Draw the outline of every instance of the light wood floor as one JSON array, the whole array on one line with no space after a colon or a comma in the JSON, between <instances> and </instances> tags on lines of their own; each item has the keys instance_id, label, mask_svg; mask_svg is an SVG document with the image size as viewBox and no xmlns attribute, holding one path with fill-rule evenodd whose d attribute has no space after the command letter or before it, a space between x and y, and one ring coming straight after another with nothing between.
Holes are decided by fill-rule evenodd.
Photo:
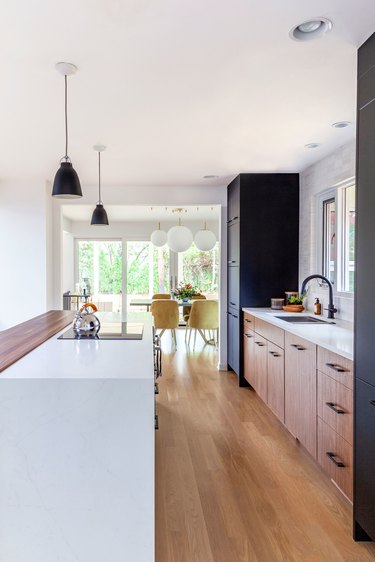
<instances>
[{"instance_id":1,"label":"light wood floor","mask_svg":"<svg viewBox=\"0 0 375 562\"><path fill-rule=\"evenodd\" d=\"M326 562L375 560L375 544L353 543L351 536L351 507L310 458L262 403L251 389L239 388L234 373L216 371L217 355L211 345L186 353L182 331L178 331L179 350L173 353L166 333L163 337L163 376L159 381L158 411L160 429L156 433L156 562L231 562L322 561Z\"/></svg>"}]
</instances>

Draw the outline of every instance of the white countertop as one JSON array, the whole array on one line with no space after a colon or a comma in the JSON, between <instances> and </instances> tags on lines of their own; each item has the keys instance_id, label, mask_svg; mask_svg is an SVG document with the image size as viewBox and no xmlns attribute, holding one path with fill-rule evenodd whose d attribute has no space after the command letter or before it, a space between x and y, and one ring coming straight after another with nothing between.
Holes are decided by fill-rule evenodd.
<instances>
[{"instance_id":1,"label":"white countertop","mask_svg":"<svg viewBox=\"0 0 375 562\"><path fill-rule=\"evenodd\" d=\"M102 323L121 320L144 323L143 340L61 340L57 338L71 326L68 326L2 372L1 379L13 378L43 379L76 378L87 379L153 379L152 332L151 313L139 312L133 312L126 315L114 313L97 313Z\"/></svg>"},{"instance_id":2,"label":"white countertop","mask_svg":"<svg viewBox=\"0 0 375 562\"><path fill-rule=\"evenodd\" d=\"M290 316L301 315L314 316L313 314L305 313L291 313L280 310L280 311L267 308L243 308L242 310L249 313L258 318L268 322L285 330L295 335L299 336L320 346L336 353L349 359L353 360L353 324L348 322L336 319L332 320L319 316L318 318L327 322L324 324L293 324L274 317L279 316ZM332 325L330 322L336 322Z\"/></svg>"},{"instance_id":3,"label":"white countertop","mask_svg":"<svg viewBox=\"0 0 375 562\"><path fill-rule=\"evenodd\" d=\"M154 399L152 333L149 315L144 315L145 326L143 340L109 341L57 340L59 333L0 374L0 562L125 562L154 562Z\"/></svg>"}]
</instances>

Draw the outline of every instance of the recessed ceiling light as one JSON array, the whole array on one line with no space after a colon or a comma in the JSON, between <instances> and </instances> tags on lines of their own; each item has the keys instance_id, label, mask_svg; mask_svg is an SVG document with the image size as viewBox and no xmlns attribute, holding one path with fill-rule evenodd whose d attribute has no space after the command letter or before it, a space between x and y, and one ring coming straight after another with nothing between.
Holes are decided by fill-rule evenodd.
<instances>
[{"instance_id":1,"label":"recessed ceiling light","mask_svg":"<svg viewBox=\"0 0 375 562\"><path fill-rule=\"evenodd\" d=\"M305 145L304 144L304 148L313 149L318 148L320 145L320 143L309 143Z\"/></svg>"},{"instance_id":2,"label":"recessed ceiling light","mask_svg":"<svg viewBox=\"0 0 375 562\"><path fill-rule=\"evenodd\" d=\"M318 17L310 20L305 21L297 25L291 30L289 34L292 39L300 41L306 41L314 39L319 37L331 30L333 25L331 21L327 19L322 17Z\"/></svg>"},{"instance_id":3,"label":"recessed ceiling light","mask_svg":"<svg viewBox=\"0 0 375 562\"><path fill-rule=\"evenodd\" d=\"M349 121L339 121L341 122L336 122L332 124L332 128L333 127L338 129L345 128L351 125L351 122Z\"/></svg>"},{"instance_id":4,"label":"recessed ceiling light","mask_svg":"<svg viewBox=\"0 0 375 562\"><path fill-rule=\"evenodd\" d=\"M206 175L202 177L204 178L202 179L212 179L220 177L217 175Z\"/></svg>"}]
</instances>

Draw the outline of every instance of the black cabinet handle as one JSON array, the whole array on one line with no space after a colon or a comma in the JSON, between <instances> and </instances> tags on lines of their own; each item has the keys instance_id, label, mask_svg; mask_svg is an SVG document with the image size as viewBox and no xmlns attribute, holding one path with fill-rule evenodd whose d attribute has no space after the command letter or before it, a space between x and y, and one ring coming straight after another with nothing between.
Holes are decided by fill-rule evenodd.
<instances>
[{"instance_id":1,"label":"black cabinet handle","mask_svg":"<svg viewBox=\"0 0 375 562\"><path fill-rule=\"evenodd\" d=\"M293 347L300 351L302 350L306 350L307 349L302 346L298 344L289 344Z\"/></svg>"},{"instance_id":2,"label":"black cabinet handle","mask_svg":"<svg viewBox=\"0 0 375 562\"><path fill-rule=\"evenodd\" d=\"M252 338L253 336L249 334L243 334L248 338Z\"/></svg>"},{"instance_id":3,"label":"black cabinet handle","mask_svg":"<svg viewBox=\"0 0 375 562\"><path fill-rule=\"evenodd\" d=\"M240 217L236 216L232 218L227 221L228 225L231 221L232 222Z\"/></svg>"},{"instance_id":4,"label":"black cabinet handle","mask_svg":"<svg viewBox=\"0 0 375 562\"><path fill-rule=\"evenodd\" d=\"M237 319L239 317L237 315L233 314L232 315L233 317Z\"/></svg>"},{"instance_id":5,"label":"black cabinet handle","mask_svg":"<svg viewBox=\"0 0 375 562\"><path fill-rule=\"evenodd\" d=\"M231 312L228 311L227 314L233 316Z\"/></svg>"},{"instance_id":6,"label":"black cabinet handle","mask_svg":"<svg viewBox=\"0 0 375 562\"><path fill-rule=\"evenodd\" d=\"M248 319L245 318L245 322L250 323L252 323L252 321Z\"/></svg>"},{"instance_id":7,"label":"black cabinet handle","mask_svg":"<svg viewBox=\"0 0 375 562\"><path fill-rule=\"evenodd\" d=\"M269 351L269 355L270 354L274 357L280 357L280 353L279 355L278 353L273 351Z\"/></svg>"},{"instance_id":8,"label":"black cabinet handle","mask_svg":"<svg viewBox=\"0 0 375 562\"><path fill-rule=\"evenodd\" d=\"M375 400L371 400L369 403L374 406L375 406Z\"/></svg>"},{"instance_id":9,"label":"black cabinet handle","mask_svg":"<svg viewBox=\"0 0 375 562\"><path fill-rule=\"evenodd\" d=\"M257 345L261 347L267 345L261 342L255 342Z\"/></svg>"},{"instance_id":10,"label":"black cabinet handle","mask_svg":"<svg viewBox=\"0 0 375 562\"><path fill-rule=\"evenodd\" d=\"M345 464L340 461L338 461L333 457L337 456L333 453L331 452L326 452L327 457L338 467L340 468L344 468L345 466Z\"/></svg>"},{"instance_id":11,"label":"black cabinet handle","mask_svg":"<svg viewBox=\"0 0 375 562\"><path fill-rule=\"evenodd\" d=\"M327 366L332 369L336 371L337 372L344 372L348 371L339 365L331 363L326 363L326 367Z\"/></svg>"},{"instance_id":12,"label":"black cabinet handle","mask_svg":"<svg viewBox=\"0 0 375 562\"><path fill-rule=\"evenodd\" d=\"M230 305L235 306L236 306L236 303L230 301Z\"/></svg>"},{"instance_id":13,"label":"black cabinet handle","mask_svg":"<svg viewBox=\"0 0 375 562\"><path fill-rule=\"evenodd\" d=\"M331 409L337 414L345 414L345 411L335 406L335 404L331 402L326 402L326 405Z\"/></svg>"},{"instance_id":14,"label":"black cabinet handle","mask_svg":"<svg viewBox=\"0 0 375 562\"><path fill-rule=\"evenodd\" d=\"M228 260L228 264L231 264L236 263L236 260Z\"/></svg>"}]
</instances>

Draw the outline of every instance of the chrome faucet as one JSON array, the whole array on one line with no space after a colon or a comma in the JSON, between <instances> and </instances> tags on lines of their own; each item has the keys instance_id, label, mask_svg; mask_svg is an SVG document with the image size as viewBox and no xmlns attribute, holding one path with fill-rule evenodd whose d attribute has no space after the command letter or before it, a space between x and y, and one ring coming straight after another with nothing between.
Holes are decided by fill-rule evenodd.
<instances>
[{"instance_id":1,"label":"chrome faucet","mask_svg":"<svg viewBox=\"0 0 375 562\"><path fill-rule=\"evenodd\" d=\"M328 314L328 318L330 319L334 319L334 315L337 311L333 303L333 289L332 284L329 280L329 279L319 274L314 274L309 276L303 281L301 288L301 294L302 296L305 291L305 290L307 283L311 280L315 278L317 278L321 279L326 282L329 288L329 297Z\"/></svg>"}]
</instances>

